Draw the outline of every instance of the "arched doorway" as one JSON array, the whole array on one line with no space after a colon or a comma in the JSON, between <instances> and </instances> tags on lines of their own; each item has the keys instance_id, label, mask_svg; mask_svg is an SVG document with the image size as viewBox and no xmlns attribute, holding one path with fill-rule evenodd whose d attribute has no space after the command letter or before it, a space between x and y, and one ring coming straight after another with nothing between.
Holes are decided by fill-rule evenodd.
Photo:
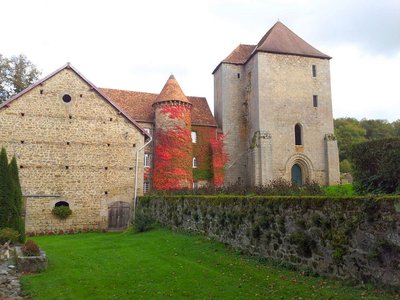
<instances>
[{"instance_id":1,"label":"arched doorway","mask_svg":"<svg viewBox=\"0 0 400 300\"><path fill-rule=\"evenodd\" d=\"M108 229L111 230L122 230L128 227L130 218L130 205L127 203L122 201L118 201L113 203L108 207Z\"/></svg>"},{"instance_id":2,"label":"arched doorway","mask_svg":"<svg viewBox=\"0 0 400 300\"><path fill-rule=\"evenodd\" d=\"M293 183L295 183L300 186L301 185L303 184L303 177L302 170L299 164L295 164L292 166L291 173L291 179Z\"/></svg>"}]
</instances>

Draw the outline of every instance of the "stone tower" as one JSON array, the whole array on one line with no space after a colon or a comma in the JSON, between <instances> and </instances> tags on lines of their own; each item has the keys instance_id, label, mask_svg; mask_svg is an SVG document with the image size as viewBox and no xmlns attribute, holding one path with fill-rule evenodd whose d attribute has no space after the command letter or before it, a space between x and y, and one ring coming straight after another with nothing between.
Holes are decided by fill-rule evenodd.
<instances>
[{"instance_id":1,"label":"stone tower","mask_svg":"<svg viewBox=\"0 0 400 300\"><path fill-rule=\"evenodd\" d=\"M191 189L193 184L192 159L191 119L191 115L192 105L183 92L174 76L171 75L165 85L161 92L156 99L153 105L155 113L155 132L153 184L154 189L159 190L169 190L187 188Z\"/></svg>"},{"instance_id":2,"label":"stone tower","mask_svg":"<svg viewBox=\"0 0 400 300\"><path fill-rule=\"evenodd\" d=\"M274 179L281 178L294 181L300 184L313 180L325 185L339 183L339 168L337 144L333 132L333 122L331 96L329 57L308 44L279 21L262 38L257 45L240 45L214 69L214 89L215 93L214 110L218 126L223 129L225 136L225 148L230 160L225 175L225 182L232 183L238 180L251 185L267 184Z\"/></svg>"}]
</instances>

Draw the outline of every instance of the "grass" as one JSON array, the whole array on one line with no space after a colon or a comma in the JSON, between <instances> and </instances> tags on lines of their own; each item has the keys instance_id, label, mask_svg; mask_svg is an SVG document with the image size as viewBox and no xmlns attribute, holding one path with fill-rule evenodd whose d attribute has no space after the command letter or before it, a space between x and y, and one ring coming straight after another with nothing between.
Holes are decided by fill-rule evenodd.
<instances>
[{"instance_id":1,"label":"grass","mask_svg":"<svg viewBox=\"0 0 400 300\"><path fill-rule=\"evenodd\" d=\"M30 295L34 299L393 299L398 296L376 290L370 287L353 287L342 282L313 277L302 276L301 273L278 268L268 264L261 264L256 259L243 256L219 243L210 241L203 237L173 232L165 229L158 229L145 233L135 234L131 232L119 233L92 233L69 235L37 237L33 239L46 251L49 258L49 266L46 272L34 275L26 275L21 278L23 292Z\"/></svg>"},{"instance_id":2,"label":"grass","mask_svg":"<svg viewBox=\"0 0 400 300\"><path fill-rule=\"evenodd\" d=\"M340 184L342 185L338 185L328 186L323 188L324 194L329 197L350 197L355 196L355 192L352 184Z\"/></svg>"}]
</instances>

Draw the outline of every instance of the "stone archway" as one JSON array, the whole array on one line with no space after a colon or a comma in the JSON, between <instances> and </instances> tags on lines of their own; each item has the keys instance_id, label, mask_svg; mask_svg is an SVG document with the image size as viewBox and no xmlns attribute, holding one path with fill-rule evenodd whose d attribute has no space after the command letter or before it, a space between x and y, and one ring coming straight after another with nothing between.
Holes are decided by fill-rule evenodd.
<instances>
[{"instance_id":1,"label":"stone archway","mask_svg":"<svg viewBox=\"0 0 400 300\"><path fill-rule=\"evenodd\" d=\"M287 180L296 182L299 185L305 184L306 182L310 182L314 180L313 167L311 162L309 158L303 154L296 154L289 158L286 164L286 176L285 176Z\"/></svg>"},{"instance_id":2,"label":"stone archway","mask_svg":"<svg viewBox=\"0 0 400 300\"><path fill-rule=\"evenodd\" d=\"M122 230L127 228L129 224L130 218L130 205L126 202L121 201L117 201L112 203L111 203L108 208L108 230Z\"/></svg>"}]
</instances>

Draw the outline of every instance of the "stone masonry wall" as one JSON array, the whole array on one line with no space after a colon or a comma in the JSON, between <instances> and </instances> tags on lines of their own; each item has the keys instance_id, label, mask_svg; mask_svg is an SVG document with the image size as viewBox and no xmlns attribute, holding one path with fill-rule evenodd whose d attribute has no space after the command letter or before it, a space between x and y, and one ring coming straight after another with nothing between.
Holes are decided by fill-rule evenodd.
<instances>
[{"instance_id":1,"label":"stone masonry wall","mask_svg":"<svg viewBox=\"0 0 400 300\"><path fill-rule=\"evenodd\" d=\"M329 276L350 279L360 282L369 282L389 286L400 287L400 197L389 197L376 199L360 198L337 198L329 199L321 197L259 197L225 196L148 196L140 198L138 211L150 215L163 225L176 229L198 232L251 254L267 257L293 265L301 269Z\"/></svg>"},{"instance_id":2,"label":"stone masonry wall","mask_svg":"<svg viewBox=\"0 0 400 300\"><path fill-rule=\"evenodd\" d=\"M6 147L9 155L16 154L20 169L20 176L23 194L26 195L26 231L30 233L62 230L93 229L106 228L108 219L108 205L115 201L132 202L134 190L135 162L136 149L143 145L144 139L138 129L95 91L71 69L66 68L0 110L0 146ZM50 213L57 201L67 201L73 213L66 221L60 221ZM139 194L142 194L143 178L143 155L139 155ZM71 95L72 99L69 103L63 102L62 97L65 93Z\"/></svg>"}]
</instances>

